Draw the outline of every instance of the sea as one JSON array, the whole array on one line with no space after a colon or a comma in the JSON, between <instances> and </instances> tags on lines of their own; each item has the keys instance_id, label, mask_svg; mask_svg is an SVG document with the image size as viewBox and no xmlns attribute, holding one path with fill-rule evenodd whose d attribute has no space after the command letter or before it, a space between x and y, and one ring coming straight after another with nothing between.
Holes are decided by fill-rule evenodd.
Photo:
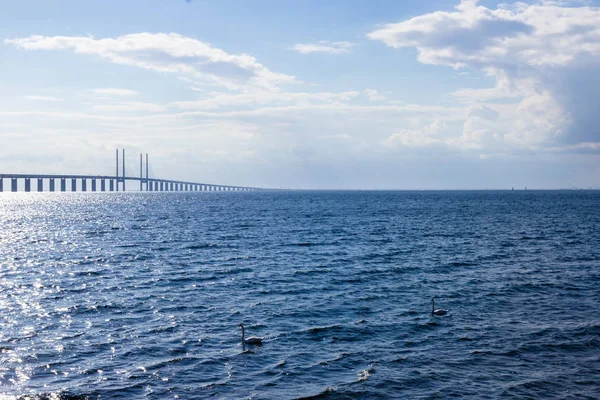
<instances>
[{"instance_id":1,"label":"sea","mask_svg":"<svg viewBox=\"0 0 600 400\"><path fill-rule=\"evenodd\" d=\"M600 399L600 191L285 191L150 193L0 193L0 400L86 399L444 399L449 398ZM239 324L243 322L246 335L264 337L262 345L242 345ZM449 310L445 316L431 314L433 298L436 307Z\"/></svg>"}]
</instances>

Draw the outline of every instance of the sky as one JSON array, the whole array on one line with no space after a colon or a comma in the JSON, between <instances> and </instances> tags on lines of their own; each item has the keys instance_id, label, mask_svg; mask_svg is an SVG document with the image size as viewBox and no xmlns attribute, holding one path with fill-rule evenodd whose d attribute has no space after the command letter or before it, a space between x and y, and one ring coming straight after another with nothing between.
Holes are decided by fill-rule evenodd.
<instances>
[{"instance_id":1,"label":"sky","mask_svg":"<svg viewBox=\"0 0 600 400\"><path fill-rule=\"evenodd\" d=\"M151 177L253 187L318 189L512 189L600 188L600 0L503 2L466 0L395 1L381 0L190 0L0 1L0 173L114 174L114 149L126 149L128 175L139 175L139 153L149 153Z\"/></svg>"}]
</instances>

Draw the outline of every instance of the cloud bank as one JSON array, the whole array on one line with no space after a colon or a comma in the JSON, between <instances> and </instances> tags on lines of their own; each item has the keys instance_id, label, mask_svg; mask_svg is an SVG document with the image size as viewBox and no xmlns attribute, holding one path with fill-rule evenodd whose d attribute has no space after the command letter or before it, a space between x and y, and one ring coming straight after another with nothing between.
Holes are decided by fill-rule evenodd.
<instances>
[{"instance_id":1,"label":"cloud bank","mask_svg":"<svg viewBox=\"0 0 600 400\"><path fill-rule=\"evenodd\" d=\"M578 143L596 143L600 141L600 115L596 100L600 92L600 9L596 7L564 7L553 1L529 5L524 3L502 4L493 9L478 5L477 0L464 0L451 12L441 11L423 15L404 21L387 25L368 34L369 39L380 41L393 48L415 47L420 63L461 68L466 67L480 71L496 79L496 87L487 89L463 89L456 93L457 98L466 103L496 103L495 112L501 111L496 126L497 136L505 142L527 145L572 145ZM511 100L515 107L505 107Z\"/></svg>"},{"instance_id":2,"label":"cloud bank","mask_svg":"<svg viewBox=\"0 0 600 400\"><path fill-rule=\"evenodd\" d=\"M95 88L97 89L92 89L92 92L103 95L114 96L130 96L135 95L138 93L135 91L127 89L115 88Z\"/></svg>"},{"instance_id":3,"label":"cloud bank","mask_svg":"<svg viewBox=\"0 0 600 400\"><path fill-rule=\"evenodd\" d=\"M92 54L105 58L114 63L129 65L161 72L189 75L234 89L250 86L274 90L281 84L295 81L293 76L274 72L257 62L255 58L246 54L236 55L229 54L204 42L174 33L137 33L113 38L96 39L92 37L48 36L35 35L25 38L7 39L3 42L28 50L72 50L77 53Z\"/></svg>"},{"instance_id":4,"label":"cloud bank","mask_svg":"<svg viewBox=\"0 0 600 400\"><path fill-rule=\"evenodd\" d=\"M295 44L292 49L302 54L319 53L338 54L349 53L351 48L356 44L346 41L336 42L320 41L315 44Z\"/></svg>"}]
</instances>

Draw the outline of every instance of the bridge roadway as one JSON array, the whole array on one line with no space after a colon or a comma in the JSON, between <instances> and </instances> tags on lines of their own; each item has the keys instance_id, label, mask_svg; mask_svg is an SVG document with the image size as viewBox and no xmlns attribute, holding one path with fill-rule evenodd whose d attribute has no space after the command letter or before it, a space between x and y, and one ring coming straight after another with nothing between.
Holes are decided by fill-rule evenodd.
<instances>
[{"instance_id":1,"label":"bridge roadway","mask_svg":"<svg viewBox=\"0 0 600 400\"><path fill-rule=\"evenodd\" d=\"M0 192L4 191L4 179L10 179L10 192L16 192L18 188L18 179L24 179L24 192L30 192L32 187L31 180L37 181L37 191L40 192L44 191L44 180L48 180L48 191L52 192L56 191L67 192L67 180L71 181L71 192L77 191L77 180L81 181L79 191L83 192L88 191L87 180L91 181L91 191L119 191L119 183L122 183L122 191L125 191L125 181L136 181L140 183L140 191L251 191L260 190L257 188L240 186L222 185L173 180L141 177L125 177L101 175L77 175L55 174L0 174ZM56 185L56 179L60 184L59 188ZM100 180L100 187L96 184Z\"/></svg>"}]
</instances>

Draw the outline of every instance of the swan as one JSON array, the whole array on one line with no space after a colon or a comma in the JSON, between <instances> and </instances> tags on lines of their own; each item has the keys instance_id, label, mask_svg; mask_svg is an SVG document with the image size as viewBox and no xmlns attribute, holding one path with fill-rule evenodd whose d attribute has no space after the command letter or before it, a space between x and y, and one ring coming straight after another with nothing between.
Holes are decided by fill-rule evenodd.
<instances>
[{"instance_id":1,"label":"swan","mask_svg":"<svg viewBox=\"0 0 600 400\"><path fill-rule=\"evenodd\" d=\"M264 337L250 337L246 339L245 338L245 332L244 327L242 323L241 323L237 326L242 329L242 344L256 345L260 345L264 339Z\"/></svg>"},{"instance_id":2,"label":"swan","mask_svg":"<svg viewBox=\"0 0 600 400\"><path fill-rule=\"evenodd\" d=\"M434 298L432 298L431 302L432 304L432 308L431 315L436 316L440 316L444 315L448 313L448 310L444 309L435 309L434 302Z\"/></svg>"}]
</instances>

